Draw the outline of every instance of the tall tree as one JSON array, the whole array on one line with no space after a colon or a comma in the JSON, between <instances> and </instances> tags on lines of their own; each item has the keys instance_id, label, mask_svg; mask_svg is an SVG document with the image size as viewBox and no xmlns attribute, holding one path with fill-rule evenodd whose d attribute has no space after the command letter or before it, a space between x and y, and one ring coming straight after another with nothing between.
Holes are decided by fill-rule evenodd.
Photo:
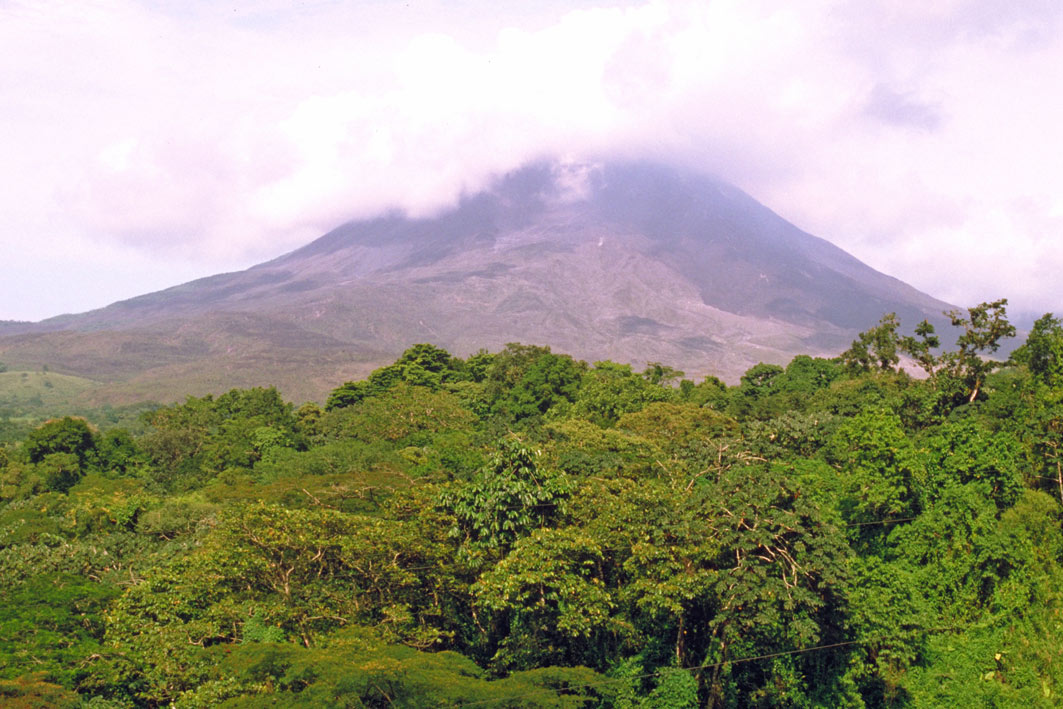
<instances>
[{"instance_id":1,"label":"tall tree","mask_svg":"<svg viewBox=\"0 0 1063 709\"><path fill-rule=\"evenodd\" d=\"M1025 346L1027 363L1032 375L1046 385L1054 387L1063 385L1063 323L1051 313L1047 313L1036 321L1027 339Z\"/></svg>"},{"instance_id":2,"label":"tall tree","mask_svg":"<svg viewBox=\"0 0 1063 709\"><path fill-rule=\"evenodd\" d=\"M841 355L842 362L851 373L865 373L876 367L888 371L893 371L899 361L898 352L901 342L897 332L900 325L896 313L888 313L880 319L878 324L867 331L860 333L849 349Z\"/></svg>"},{"instance_id":3,"label":"tall tree","mask_svg":"<svg viewBox=\"0 0 1063 709\"><path fill-rule=\"evenodd\" d=\"M932 375L939 361L933 352L940 346L940 340L936 334L934 326L927 320L923 320L915 329L915 336L905 336L901 338L900 349L915 360L928 376Z\"/></svg>"},{"instance_id":4,"label":"tall tree","mask_svg":"<svg viewBox=\"0 0 1063 709\"><path fill-rule=\"evenodd\" d=\"M943 354L942 364L948 375L962 383L966 390L968 403L976 401L988 374L998 367L1001 363L985 358L997 352L1003 339L1014 336L1017 330L1006 318L1007 298L969 308L965 317L959 309L948 312L952 325L964 329L957 341L958 351Z\"/></svg>"}]
</instances>

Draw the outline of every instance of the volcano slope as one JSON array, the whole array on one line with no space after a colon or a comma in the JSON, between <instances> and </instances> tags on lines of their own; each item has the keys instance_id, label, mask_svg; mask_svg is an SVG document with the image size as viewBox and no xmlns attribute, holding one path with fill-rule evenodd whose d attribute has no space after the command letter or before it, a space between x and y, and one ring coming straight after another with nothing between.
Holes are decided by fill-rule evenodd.
<instances>
[{"instance_id":1,"label":"volcano slope","mask_svg":"<svg viewBox=\"0 0 1063 709\"><path fill-rule=\"evenodd\" d=\"M732 381L758 361L785 363L796 353L834 355L886 312L895 312L908 327L926 318L939 325L950 306L875 270L826 241L802 231L736 188L693 171L646 163L571 165L543 162L501 176L488 188L429 218L412 218L396 213L346 224L301 248L244 271L213 276L76 315L64 315L34 324L6 324L0 342L0 358L14 368L50 368L103 383L91 395L102 401L160 400L241 386L276 385L292 400L321 399L330 388L390 361L411 343L430 342L461 356L513 342L545 345L588 361L663 362L695 376L710 374Z\"/></svg>"}]
</instances>

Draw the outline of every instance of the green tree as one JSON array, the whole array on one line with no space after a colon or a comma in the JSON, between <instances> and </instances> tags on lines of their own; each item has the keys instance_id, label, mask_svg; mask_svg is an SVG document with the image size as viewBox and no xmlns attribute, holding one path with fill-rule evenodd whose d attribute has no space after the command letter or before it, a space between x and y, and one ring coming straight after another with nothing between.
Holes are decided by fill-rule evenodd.
<instances>
[{"instance_id":1,"label":"green tree","mask_svg":"<svg viewBox=\"0 0 1063 709\"><path fill-rule=\"evenodd\" d=\"M1032 402L1027 413L1026 438L1031 451L1032 472L1034 487L1046 488L1050 485L1055 488L1055 493L1063 505L1063 392L1058 389L1048 390L1040 388L1031 393Z\"/></svg>"},{"instance_id":2,"label":"green tree","mask_svg":"<svg viewBox=\"0 0 1063 709\"><path fill-rule=\"evenodd\" d=\"M348 381L333 390L330 393L326 401L325 409L329 411L351 406L376 393L367 381Z\"/></svg>"},{"instance_id":3,"label":"green tree","mask_svg":"<svg viewBox=\"0 0 1063 709\"><path fill-rule=\"evenodd\" d=\"M630 365L603 361L595 363L594 368L586 373L578 399L570 412L572 416L583 417L600 426L614 426L621 415L641 410L648 403L667 401L678 398L678 393L674 390L650 383L647 379L635 374Z\"/></svg>"},{"instance_id":4,"label":"green tree","mask_svg":"<svg viewBox=\"0 0 1063 709\"><path fill-rule=\"evenodd\" d=\"M624 632L624 623L612 616L616 605L603 577L604 555L596 541L580 530L541 528L516 541L510 553L482 575L472 589L477 605L485 616L492 618L494 655L491 664L497 669L508 671L557 664L563 665L602 664L618 634Z\"/></svg>"},{"instance_id":5,"label":"green tree","mask_svg":"<svg viewBox=\"0 0 1063 709\"><path fill-rule=\"evenodd\" d=\"M758 363L744 373L741 377L741 393L745 396L755 399L761 399L775 392L776 380L785 372L784 368L778 365L762 363Z\"/></svg>"},{"instance_id":6,"label":"green tree","mask_svg":"<svg viewBox=\"0 0 1063 709\"><path fill-rule=\"evenodd\" d=\"M621 416L616 425L616 429L630 432L657 443L664 449L685 446L697 441L736 435L739 430L738 424L731 418L713 410L690 404L663 402L653 402L636 412L626 413Z\"/></svg>"},{"instance_id":7,"label":"green tree","mask_svg":"<svg viewBox=\"0 0 1063 709\"><path fill-rule=\"evenodd\" d=\"M59 492L66 492L80 480L85 472L78 459L73 453L48 453L35 467L42 478L47 489Z\"/></svg>"},{"instance_id":8,"label":"green tree","mask_svg":"<svg viewBox=\"0 0 1063 709\"><path fill-rule=\"evenodd\" d=\"M415 376L429 379L437 385L466 378L466 370L464 362L443 349L427 343L413 345L404 352L394 364L403 368L403 381L412 384L425 385L413 380Z\"/></svg>"},{"instance_id":9,"label":"green tree","mask_svg":"<svg viewBox=\"0 0 1063 709\"><path fill-rule=\"evenodd\" d=\"M889 371L893 371L898 363L901 340L898 334L900 323L895 313L888 313L882 317L877 325L867 331L860 333L849 349L840 355L841 362L852 375L869 372L873 368Z\"/></svg>"},{"instance_id":10,"label":"green tree","mask_svg":"<svg viewBox=\"0 0 1063 709\"><path fill-rule=\"evenodd\" d=\"M1048 312L1036 321L1025 343L1027 363L1031 373L1037 380L1051 387L1063 386L1063 322Z\"/></svg>"},{"instance_id":11,"label":"green tree","mask_svg":"<svg viewBox=\"0 0 1063 709\"><path fill-rule=\"evenodd\" d=\"M7 709L75 709L83 705L77 694L60 686L42 679L42 672L20 676L12 680L0 680L0 700Z\"/></svg>"},{"instance_id":12,"label":"green tree","mask_svg":"<svg viewBox=\"0 0 1063 709\"><path fill-rule=\"evenodd\" d=\"M444 391L433 391L427 388L400 383L375 396L367 398L355 405L327 413L319 424L326 440L354 439L369 443L386 443L400 445L425 445L438 434L466 430L472 427L475 417L463 407L455 396Z\"/></svg>"},{"instance_id":13,"label":"green tree","mask_svg":"<svg viewBox=\"0 0 1063 709\"><path fill-rule=\"evenodd\" d=\"M467 359L465 363L466 370L473 382L483 382L488 375L488 371L493 361L495 356L483 349L481 349Z\"/></svg>"},{"instance_id":14,"label":"green tree","mask_svg":"<svg viewBox=\"0 0 1063 709\"><path fill-rule=\"evenodd\" d=\"M139 463L141 458L139 449L131 434L124 429L111 429L99 435L96 446L98 465L101 471L112 474L123 475L128 473Z\"/></svg>"},{"instance_id":15,"label":"green tree","mask_svg":"<svg viewBox=\"0 0 1063 709\"><path fill-rule=\"evenodd\" d=\"M916 327L914 336L905 336L901 338L901 350L908 355L925 371L928 376L932 376L938 363L938 359L933 352L940 346L940 341L933 326L928 320L924 320Z\"/></svg>"},{"instance_id":16,"label":"green tree","mask_svg":"<svg viewBox=\"0 0 1063 709\"><path fill-rule=\"evenodd\" d=\"M783 367L774 364L758 363L745 372L740 379L740 384L735 395L729 398L727 412L740 420L750 418L770 418L778 414L783 403L773 398L778 392L777 384L785 371Z\"/></svg>"},{"instance_id":17,"label":"green tree","mask_svg":"<svg viewBox=\"0 0 1063 709\"><path fill-rule=\"evenodd\" d=\"M233 507L221 516L215 528L193 551L154 568L116 599L107 614L106 657L97 668L97 681L129 691L139 703L160 706L212 679L216 670L210 648L240 644L245 638L245 625L251 622L251 637L266 627L303 646L311 648L342 627L371 626L384 638L422 648L435 647L454 632L454 625L463 617L462 608L451 605L455 595L445 570L453 566L439 535L410 522L344 513L333 509L293 509L258 503Z\"/></svg>"},{"instance_id":18,"label":"green tree","mask_svg":"<svg viewBox=\"0 0 1063 709\"><path fill-rule=\"evenodd\" d=\"M364 381L349 381L333 390L326 401L326 411L352 406L369 397L380 396L393 387L401 383L437 390L444 384L470 379L464 362L442 349L430 344L423 343L410 346L393 364L374 370Z\"/></svg>"},{"instance_id":19,"label":"green tree","mask_svg":"<svg viewBox=\"0 0 1063 709\"><path fill-rule=\"evenodd\" d=\"M709 375L700 383L696 384L690 380L683 379L679 385L679 396L681 400L717 410L722 410L726 408L729 396L729 391L727 385L717 377Z\"/></svg>"},{"instance_id":20,"label":"green tree","mask_svg":"<svg viewBox=\"0 0 1063 709\"><path fill-rule=\"evenodd\" d=\"M945 353L940 360L941 368L938 373L953 379L963 386L968 404L977 399L987 375L999 366L999 362L987 359L985 355L992 355L999 349L1002 339L1014 336L1016 331L1006 318L1007 298L969 308L966 317L961 311L955 310L948 313L953 326L962 328L963 332L957 340L958 351Z\"/></svg>"},{"instance_id":21,"label":"green tree","mask_svg":"<svg viewBox=\"0 0 1063 709\"><path fill-rule=\"evenodd\" d=\"M609 687L599 675L585 668L546 668L513 673L502 679L490 680L473 661L455 652L426 652L388 643L366 628L350 628L339 632L325 644L309 648L271 643L256 643L232 648L231 652L217 653L218 667L213 678L181 696L177 705L195 707L354 707L451 707L481 705L511 709L556 709L592 705L608 693Z\"/></svg>"},{"instance_id":22,"label":"green tree","mask_svg":"<svg viewBox=\"0 0 1063 709\"><path fill-rule=\"evenodd\" d=\"M919 484L921 494L929 501L936 499L948 485L975 483L984 485L987 493L1002 510L1012 506L1022 492L1021 456L1021 443L1009 431L991 431L969 417L945 423L925 437L921 443L925 448L926 472Z\"/></svg>"},{"instance_id":23,"label":"green tree","mask_svg":"<svg viewBox=\"0 0 1063 709\"><path fill-rule=\"evenodd\" d=\"M201 482L203 477L200 465L203 451L212 430L220 421L213 404L213 398L208 396L203 398L189 397L184 404L161 408L144 415L144 420L151 428L139 441L151 466L151 475L155 483L166 490L186 488Z\"/></svg>"},{"instance_id":24,"label":"green tree","mask_svg":"<svg viewBox=\"0 0 1063 709\"><path fill-rule=\"evenodd\" d=\"M530 364L514 387L504 396L496 402L495 410L514 420L532 419L543 415L556 405L570 403L575 400L580 388L582 376L582 368L569 357L550 354L544 354Z\"/></svg>"},{"instance_id":25,"label":"green tree","mask_svg":"<svg viewBox=\"0 0 1063 709\"><path fill-rule=\"evenodd\" d=\"M201 484L228 469L239 468L249 470L261 457L261 445L266 438L272 438L274 446L294 445L296 420L290 403L285 402L274 387L245 389L234 389L216 398L210 395L200 398L190 397L182 404L158 409L145 415L145 420L152 429L138 441L150 464L150 476L157 485L167 490L186 490ZM262 432L264 428L273 429L275 437Z\"/></svg>"},{"instance_id":26,"label":"green tree","mask_svg":"<svg viewBox=\"0 0 1063 709\"><path fill-rule=\"evenodd\" d=\"M469 484L441 495L440 504L454 515L457 523L452 532L474 556L485 553L495 558L505 555L517 540L558 516L558 506L570 492L570 484L564 475L556 471L539 469L535 461L535 454L516 438L501 439L491 460Z\"/></svg>"},{"instance_id":27,"label":"green tree","mask_svg":"<svg viewBox=\"0 0 1063 709\"><path fill-rule=\"evenodd\" d=\"M889 412L872 410L857 415L840 427L829 446L828 455L844 476L846 491L842 506L849 522L858 524L896 517L910 516L917 509L915 483L924 477L924 468L915 448L906 436L898 416ZM882 530L869 526L868 533L875 534Z\"/></svg>"},{"instance_id":28,"label":"green tree","mask_svg":"<svg viewBox=\"0 0 1063 709\"><path fill-rule=\"evenodd\" d=\"M87 464L95 453L96 443L95 435L84 419L67 416L49 421L30 432L23 444L23 448L30 462L37 463L43 461L46 456L58 453L74 455L79 465L83 467Z\"/></svg>"},{"instance_id":29,"label":"green tree","mask_svg":"<svg viewBox=\"0 0 1063 709\"><path fill-rule=\"evenodd\" d=\"M485 371L484 394L491 412L507 421L518 422L523 421L536 422L552 408L569 404L575 400L580 389L585 365L566 355L553 354L549 348L510 343L499 353L492 358Z\"/></svg>"},{"instance_id":30,"label":"green tree","mask_svg":"<svg viewBox=\"0 0 1063 709\"><path fill-rule=\"evenodd\" d=\"M648 362L646 368L642 373L642 377L652 384L663 386L671 386L683 378L684 372L658 362Z\"/></svg>"},{"instance_id":31,"label":"green tree","mask_svg":"<svg viewBox=\"0 0 1063 709\"><path fill-rule=\"evenodd\" d=\"M809 396L815 392L829 387L833 381L837 380L841 374L838 364L832 360L821 358L814 358L807 355L796 355L787 366L776 384L779 390L785 393L791 393L803 398Z\"/></svg>"},{"instance_id":32,"label":"green tree","mask_svg":"<svg viewBox=\"0 0 1063 709\"><path fill-rule=\"evenodd\" d=\"M106 604L119 593L116 586L91 581L70 572L41 573L5 589L5 601L0 607L0 677L11 679L23 674L42 672L47 679L72 688L90 672L84 659L100 651L104 625L102 611Z\"/></svg>"}]
</instances>

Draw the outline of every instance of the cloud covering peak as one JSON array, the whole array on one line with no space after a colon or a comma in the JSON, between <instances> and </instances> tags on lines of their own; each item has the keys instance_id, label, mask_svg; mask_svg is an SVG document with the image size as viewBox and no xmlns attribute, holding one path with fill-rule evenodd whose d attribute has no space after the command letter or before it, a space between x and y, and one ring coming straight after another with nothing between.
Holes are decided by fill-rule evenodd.
<instances>
[{"instance_id":1,"label":"cloud covering peak","mask_svg":"<svg viewBox=\"0 0 1063 709\"><path fill-rule=\"evenodd\" d=\"M91 307L209 273L243 267L303 244L341 222L395 208L429 214L486 185L491 176L544 156L652 158L699 168L732 181L801 227L833 241L873 265L945 300L966 304L1007 295L1020 310L1062 309L1053 278L1063 267L1063 162L1049 156L1063 148L1063 68L1062 5L1048 1L849 2L820 0L758 1L503 4L478 2L257 3L251 11L205 2L178 4L116 0L81 3L15 1L0 5L0 83L5 173L0 208L6 216L3 317L34 318Z\"/></svg>"}]
</instances>

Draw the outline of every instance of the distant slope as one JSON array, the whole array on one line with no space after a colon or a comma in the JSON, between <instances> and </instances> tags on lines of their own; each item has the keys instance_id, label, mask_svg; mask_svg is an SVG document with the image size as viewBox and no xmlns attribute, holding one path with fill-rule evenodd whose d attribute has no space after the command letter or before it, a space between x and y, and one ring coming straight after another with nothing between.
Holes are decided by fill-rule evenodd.
<instances>
[{"instance_id":1,"label":"distant slope","mask_svg":"<svg viewBox=\"0 0 1063 709\"><path fill-rule=\"evenodd\" d=\"M79 377L48 371L7 371L0 373L0 413L60 409L69 402L74 401L97 386L96 382Z\"/></svg>"},{"instance_id":2,"label":"distant slope","mask_svg":"<svg viewBox=\"0 0 1063 709\"><path fill-rule=\"evenodd\" d=\"M488 191L464 197L457 206L432 218L412 219L396 214L344 225L300 249L245 271L213 276L81 314L49 319L19 334L0 337L0 360L39 366L44 362L69 373L108 381L131 396L189 386L189 393L255 383L277 383L293 398L319 398L339 381L391 359L411 343L429 341L462 355L514 341L545 344L588 360L663 361L695 375L714 374L733 380L756 361L785 361L797 353L834 354L885 312L895 311L910 326L926 317L942 324L941 311L952 307L872 269L826 241L801 231L738 189L697 173L644 163L573 166L542 163L505 175Z\"/></svg>"}]
</instances>

